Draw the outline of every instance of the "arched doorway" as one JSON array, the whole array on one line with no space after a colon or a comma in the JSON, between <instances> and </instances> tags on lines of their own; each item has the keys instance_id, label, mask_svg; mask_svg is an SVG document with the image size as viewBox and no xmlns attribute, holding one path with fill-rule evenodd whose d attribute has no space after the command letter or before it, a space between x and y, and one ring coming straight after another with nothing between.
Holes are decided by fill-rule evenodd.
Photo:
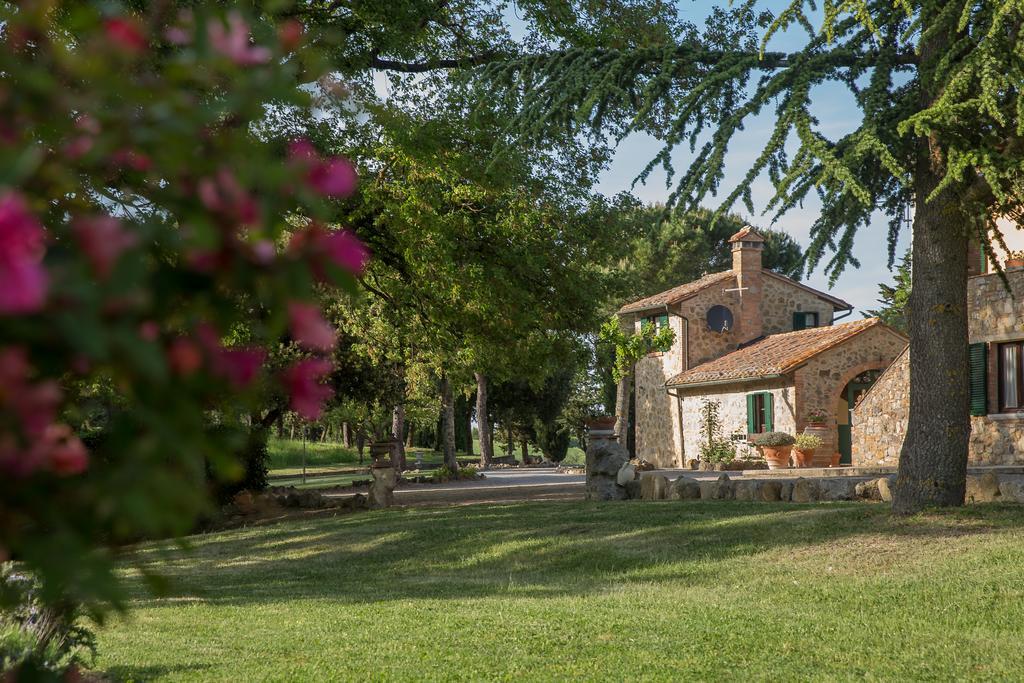
<instances>
[{"instance_id":1,"label":"arched doorway","mask_svg":"<svg viewBox=\"0 0 1024 683\"><path fill-rule=\"evenodd\" d=\"M835 408L837 423L838 448L841 455L840 463L846 465L852 464L852 437L853 411L862 395L866 392L882 373L884 368L864 370L848 382L838 396Z\"/></svg>"}]
</instances>

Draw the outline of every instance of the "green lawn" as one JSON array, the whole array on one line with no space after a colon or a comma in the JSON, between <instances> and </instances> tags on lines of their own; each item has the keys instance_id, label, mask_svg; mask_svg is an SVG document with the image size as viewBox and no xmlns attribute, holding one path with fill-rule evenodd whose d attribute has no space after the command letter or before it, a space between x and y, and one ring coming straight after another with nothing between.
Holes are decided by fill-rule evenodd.
<instances>
[{"instance_id":1,"label":"green lawn","mask_svg":"<svg viewBox=\"0 0 1024 683\"><path fill-rule=\"evenodd\" d=\"M324 443L310 441L305 444L305 459L308 472L320 468L329 468L341 465L348 466L359 463L358 453L355 448L346 448L339 443L328 442ZM303 460L303 441L272 436L268 441L269 467L272 475L300 473ZM438 464L444 460L442 454L425 448L406 449L411 467L417 454L421 454L423 463ZM576 446L571 446L564 463L582 465L584 461L584 452ZM496 455L501 456L505 455L505 444L499 441L495 443ZM538 449L531 447L531 457L539 459L543 456ZM369 446L364 449L364 463L369 463ZM474 458L479 459L479 442L475 441ZM461 459L470 459L465 453L460 452L457 456ZM517 459L521 456L517 445L514 453Z\"/></svg>"},{"instance_id":2,"label":"green lawn","mask_svg":"<svg viewBox=\"0 0 1024 683\"><path fill-rule=\"evenodd\" d=\"M882 504L631 503L607 504L572 502L391 510L226 532L193 538L193 552L175 551L162 563L155 548L143 550L142 558L174 579L173 593L162 599L147 598L138 586L131 619L113 622L99 633L100 666L126 680L281 681L364 680L779 680L1024 679L1024 507L987 506L893 521Z\"/></svg>"}]
</instances>

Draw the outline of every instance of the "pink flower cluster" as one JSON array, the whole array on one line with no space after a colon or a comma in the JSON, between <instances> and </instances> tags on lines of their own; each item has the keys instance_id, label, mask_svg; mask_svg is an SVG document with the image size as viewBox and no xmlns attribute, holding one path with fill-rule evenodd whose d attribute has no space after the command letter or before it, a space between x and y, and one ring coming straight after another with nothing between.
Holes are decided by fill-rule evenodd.
<instances>
[{"instance_id":1,"label":"pink flower cluster","mask_svg":"<svg viewBox=\"0 0 1024 683\"><path fill-rule=\"evenodd\" d=\"M316 420L322 415L323 403L333 395L333 390L322 383L332 370L334 365L328 360L319 358L307 358L294 363L285 370L282 377L284 385L290 396L290 407L302 417L308 420Z\"/></svg>"},{"instance_id":2,"label":"pink flower cluster","mask_svg":"<svg viewBox=\"0 0 1024 683\"><path fill-rule=\"evenodd\" d=\"M306 183L317 192L325 196L338 198L350 196L355 190L357 183L357 173L353 164L343 157L321 158L311 143L305 139L299 139L290 143L288 153L292 164L305 173Z\"/></svg>"},{"instance_id":3,"label":"pink flower cluster","mask_svg":"<svg viewBox=\"0 0 1024 683\"><path fill-rule=\"evenodd\" d=\"M315 276L322 282L329 281L325 267L329 264L342 269L356 276L362 276L370 257L370 251L362 241L353 233L347 230L330 231L318 224L313 223L308 229L294 233L289 244L289 251L296 254L304 253Z\"/></svg>"},{"instance_id":4,"label":"pink flower cluster","mask_svg":"<svg viewBox=\"0 0 1024 683\"><path fill-rule=\"evenodd\" d=\"M72 229L78 244L98 276L102 279L108 278L121 254L138 244L138 237L135 233L125 230L120 219L105 215L78 218L72 222Z\"/></svg>"},{"instance_id":5,"label":"pink flower cluster","mask_svg":"<svg viewBox=\"0 0 1024 683\"><path fill-rule=\"evenodd\" d=\"M268 48L251 44L249 26L238 11L231 11L227 17L227 26L218 21L211 21L207 28L208 37L213 48L239 66L251 66L265 64L270 61L272 55Z\"/></svg>"},{"instance_id":6,"label":"pink flower cluster","mask_svg":"<svg viewBox=\"0 0 1024 683\"><path fill-rule=\"evenodd\" d=\"M27 476L38 471L48 471L61 476L70 476L84 471L88 465L88 455L84 446L68 425L56 422L57 411L61 400L61 392L55 380L31 381L32 370L25 349L20 347L2 347L0 351L0 406L4 411L16 417L17 423L0 432L0 469L13 476Z\"/></svg>"},{"instance_id":7,"label":"pink flower cluster","mask_svg":"<svg viewBox=\"0 0 1024 683\"><path fill-rule=\"evenodd\" d=\"M23 198L14 191L0 195L0 315L26 314L35 312L43 308L48 288L48 276L41 263L45 250L45 234L43 226L29 210Z\"/></svg>"}]
</instances>

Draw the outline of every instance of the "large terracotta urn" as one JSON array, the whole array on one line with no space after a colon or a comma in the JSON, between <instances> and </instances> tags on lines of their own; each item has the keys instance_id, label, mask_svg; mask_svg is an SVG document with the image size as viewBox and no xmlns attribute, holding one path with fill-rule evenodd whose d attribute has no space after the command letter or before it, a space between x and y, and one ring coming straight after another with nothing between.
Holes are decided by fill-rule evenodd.
<instances>
[{"instance_id":1,"label":"large terracotta urn","mask_svg":"<svg viewBox=\"0 0 1024 683\"><path fill-rule=\"evenodd\" d=\"M822 440L822 446L815 450L810 466L817 467L829 467L832 459L831 455L834 449L835 439L835 430L827 424L822 422L812 422L807 424L803 432L807 434L816 436Z\"/></svg>"},{"instance_id":2,"label":"large terracotta urn","mask_svg":"<svg viewBox=\"0 0 1024 683\"><path fill-rule=\"evenodd\" d=\"M790 467L790 459L792 451L792 445L774 447L764 446L760 447L770 470L785 469Z\"/></svg>"}]
</instances>

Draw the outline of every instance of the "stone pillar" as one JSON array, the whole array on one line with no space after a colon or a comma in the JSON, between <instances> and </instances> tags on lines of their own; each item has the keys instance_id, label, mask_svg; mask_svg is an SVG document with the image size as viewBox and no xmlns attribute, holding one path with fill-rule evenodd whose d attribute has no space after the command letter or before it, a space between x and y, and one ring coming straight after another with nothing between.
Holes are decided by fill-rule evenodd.
<instances>
[{"instance_id":1,"label":"stone pillar","mask_svg":"<svg viewBox=\"0 0 1024 683\"><path fill-rule=\"evenodd\" d=\"M629 462L629 457L626 448L618 442L613 432L614 416L608 416L587 422L590 426L586 456L586 499L591 500L621 500L627 498L626 489L616 481L620 469Z\"/></svg>"},{"instance_id":2,"label":"stone pillar","mask_svg":"<svg viewBox=\"0 0 1024 683\"><path fill-rule=\"evenodd\" d=\"M394 504L394 489L396 488L398 475L393 460L397 445L394 440L387 440L372 443L370 448L373 461L371 465L371 473L373 480L369 492L369 505L371 509L378 509L390 507Z\"/></svg>"}]
</instances>

